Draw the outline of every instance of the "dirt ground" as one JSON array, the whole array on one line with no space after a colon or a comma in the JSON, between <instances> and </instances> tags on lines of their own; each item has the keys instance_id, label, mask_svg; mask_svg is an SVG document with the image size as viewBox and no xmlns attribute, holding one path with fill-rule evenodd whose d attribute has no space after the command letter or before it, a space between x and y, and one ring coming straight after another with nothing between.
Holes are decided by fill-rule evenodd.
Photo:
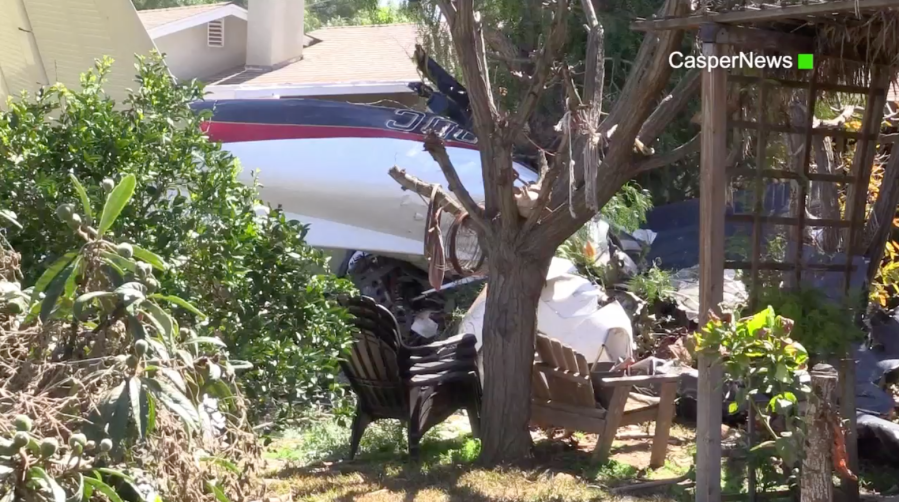
<instances>
[{"instance_id":1,"label":"dirt ground","mask_svg":"<svg viewBox=\"0 0 899 502\"><path fill-rule=\"evenodd\" d=\"M271 489L283 501L442 502L446 501L487 502L570 502L596 500L631 500L638 496L641 500L672 501L689 497L683 486L619 493L615 491L636 482L680 477L688 471L693 462L693 431L681 426L673 427L666 466L653 472L648 469L651 447L652 427L634 426L620 429L613 450L612 461L603 467L590 463L591 452L596 442L596 435L579 435L566 440L548 440L544 434L535 431L535 457L526 465L506 468L484 469L454 455L452 441L442 444L443 439L427 441L422 445L424 460L416 465L399 457L363 456L354 461L326 461L303 467L275 459L269 467ZM467 428L467 420L459 416L459 424L450 423L449 427Z\"/></svg>"}]
</instances>

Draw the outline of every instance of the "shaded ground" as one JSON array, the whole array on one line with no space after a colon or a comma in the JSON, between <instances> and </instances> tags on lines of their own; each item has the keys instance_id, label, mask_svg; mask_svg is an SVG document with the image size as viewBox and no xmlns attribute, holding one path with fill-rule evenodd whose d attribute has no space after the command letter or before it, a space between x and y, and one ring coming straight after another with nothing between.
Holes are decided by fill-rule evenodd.
<instances>
[{"instance_id":1,"label":"shaded ground","mask_svg":"<svg viewBox=\"0 0 899 502\"><path fill-rule=\"evenodd\" d=\"M345 461L349 442L348 428L328 419L314 420L300 432L295 432L273 442L267 450L270 490L282 500L326 502L364 501L371 502L574 502L601 500L679 502L693 499L689 483L635 491L619 491L624 487L643 481L676 478L689 472L694 460L694 430L678 425L673 426L666 466L656 470L648 470L653 427L635 426L619 429L613 448L612 461L604 466L592 465L589 459L597 437L577 433L569 439L548 440L542 433L535 433L536 451L532 463L513 468L484 469L473 464L480 451L479 441L471 438L467 418L459 416L431 431L422 442L422 461L416 465L405 458L405 436L399 424L386 421L371 426L364 436L361 451L354 462ZM863 492L888 495L899 494L899 470L882 464L863 462L860 475ZM745 470L742 463L724 461L721 485L725 494L745 493ZM729 436L735 431L729 430L724 435Z\"/></svg>"},{"instance_id":2,"label":"shaded ground","mask_svg":"<svg viewBox=\"0 0 899 502\"><path fill-rule=\"evenodd\" d=\"M338 442L345 434L338 429L318 426L314 434L307 433L278 440L270 446L271 490L280 496L289 496L296 501L442 502L447 501L496 502L569 502L605 499L629 500L638 494L640 499L665 501L685 498L685 487L669 487L626 494L613 493L616 487L633 483L635 479L660 479L677 477L687 472L692 464L692 430L675 426L672 435L667 466L654 471L648 470L651 440L643 427L622 428L613 449L613 460L605 466L593 466L589 459L596 437L577 434L571 441L547 440L541 433L534 434L537 446L534 460L528 465L512 468L486 470L472 464L479 452L479 443L471 438L465 417L454 417L448 424L437 429L422 442L422 463L414 464L404 460L402 453L406 443L397 424L370 429L363 441L363 451L354 462L324 460L345 455L347 442Z\"/></svg>"}]
</instances>

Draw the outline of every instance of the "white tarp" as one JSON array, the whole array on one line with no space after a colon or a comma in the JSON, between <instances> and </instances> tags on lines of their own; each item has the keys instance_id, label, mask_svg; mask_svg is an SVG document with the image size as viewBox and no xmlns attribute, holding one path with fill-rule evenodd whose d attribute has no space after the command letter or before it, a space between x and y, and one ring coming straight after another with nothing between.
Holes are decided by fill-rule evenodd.
<instances>
[{"instance_id":1,"label":"white tarp","mask_svg":"<svg viewBox=\"0 0 899 502\"><path fill-rule=\"evenodd\" d=\"M588 280L575 274L575 268L570 261L554 257L547 276L547 282L542 293L538 309L538 331L569 346L586 357L589 364L598 361L616 362L632 355L634 350L633 331L629 317L617 301L601 307L598 302L605 297L604 292ZM460 324L458 333L473 333L478 340L477 347L481 347L483 319L485 311L486 289L478 297Z\"/></svg>"}]
</instances>

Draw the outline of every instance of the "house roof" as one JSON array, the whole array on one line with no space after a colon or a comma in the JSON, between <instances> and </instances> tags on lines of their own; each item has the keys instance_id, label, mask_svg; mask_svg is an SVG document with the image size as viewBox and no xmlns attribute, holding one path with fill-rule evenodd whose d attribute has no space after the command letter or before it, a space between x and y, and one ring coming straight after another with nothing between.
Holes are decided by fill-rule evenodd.
<instances>
[{"instance_id":1,"label":"house roof","mask_svg":"<svg viewBox=\"0 0 899 502\"><path fill-rule=\"evenodd\" d=\"M412 58L418 35L417 26L412 24L334 27L320 29L307 34L315 41L304 48L302 59L277 69L269 71L243 67L235 68L208 79L210 86L270 87L275 86L313 86L361 83L373 84L384 83L407 83L421 80Z\"/></svg>"},{"instance_id":2,"label":"house roof","mask_svg":"<svg viewBox=\"0 0 899 502\"><path fill-rule=\"evenodd\" d=\"M171 8L143 10L138 12L140 19L152 38L157 38L172 33L197 26L228 16L234 16L247 20L247 10L230 2L221 2L219 3L205 4Z\"/></svg>"},{"instance_id":3,"label":"house roof","mask_svg":"<svg viewBox=\"0 0 899 502\"><path fill-rule=\"evenodd\" d=\"M103 90L119 102L126 96L126 89L134 87L134 69L130 63L136 54L147 54L154 48L153 42L143 29L132 3L120 0L93 0L89 2L74 2L70 0L12 0L0 3L0 109L4 109L7 96L16 96L23 91L33 92L41 87L59 82L71 88L80 88L80 74L94 67L96 59L109 56L115 60Z\"/></svg>"}]
</instances>

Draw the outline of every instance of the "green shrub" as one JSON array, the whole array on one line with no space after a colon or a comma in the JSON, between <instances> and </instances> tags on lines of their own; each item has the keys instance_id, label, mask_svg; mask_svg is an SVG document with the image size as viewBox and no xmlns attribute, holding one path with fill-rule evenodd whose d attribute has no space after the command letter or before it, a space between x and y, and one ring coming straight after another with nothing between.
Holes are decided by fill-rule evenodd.
<instances>
[{"instance_id":1,"label":"green shrub","mask_svg":"<svg viewBox=\"0 0 899 502\"><path fill-rule=\"evenodd\" d=\"M287 220L281 210L259 216L258 189L238 182L238 161L207 138L201 129L201 120L188 105L203 96L203 87L197 83L175 84L158 54L137 60L137 87L118 105L103 93L103 82L112 61L105 59L83 76L80 91L56 85L9 103L5 113L0 113L0 206L15 210L23 229L10 237L10 242L21 254L26 286L32 285L48 267L79 242L66 226L47 224L55 219L54 210L62 203L80 199L69 180L69 172L85 183L85 197L93 202L105 196L99 184L105 179L134 175L137 191L111 230L117 238L141 243L145 248L172 262L169 270L157 278L164 289L192 299L209 317L199 329L205 335L220 335L235 357L260 363L243 378L254 410L284 421L292 416L296 406L315 402L342 403L343 390L336 384L337 356L348 338L344 311L329 299L331 294L348 290L348 284L328 275L325 257L305 244L306 226Z\"/></svg>"},{"instance_id":2,"label":"green shrub","mask_svg":"<svg viewBox=\"0 0 899 502\"><path fill-rule=\"evenodd\" d=\"M251 365L230 358L220 338L198 335L194 328L204 315L187 300L161 291L155 275L169 268L165 260L133 242L113 240L110 230L136 189L135 175L126 175L118 185L104 179L106 201L95 214L85 195L80 204L66 203L57 208L57 217L44 223L49 227L64 228L81 242L47 268L32 288L22 289L18 280L17 253L0 242L0 350L4 355L0 386L5 390L0 400L0 500L98 500L92 493L101 493L109 500L203 500L208 493L225 502L233 496L261 496L264 491L256 476L260 450L246 416L246 403L236 383L236 372ZM170 308L183 309L182 324L172 315ZM87 192L73 176L72 185L81 196Z\"/></svg>"}]
</instances>

